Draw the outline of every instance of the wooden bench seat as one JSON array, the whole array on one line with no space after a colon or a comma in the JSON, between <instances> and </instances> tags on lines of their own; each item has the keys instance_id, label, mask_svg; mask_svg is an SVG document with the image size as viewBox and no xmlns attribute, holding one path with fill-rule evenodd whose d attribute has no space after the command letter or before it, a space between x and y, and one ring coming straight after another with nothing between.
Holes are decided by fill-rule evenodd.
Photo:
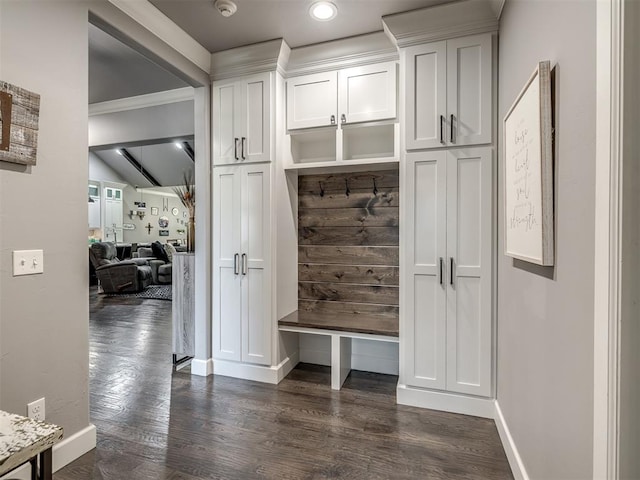
<instances>
[{"instance_id":1,"label":"wooden bench seat","mask_svg":"<svg viewBox=\"0 0 640 480\"><path fill-rule=\"evenodd\" d=\"M329 314L301 311L297 310L279 320L279 330L282 331L331 336L331 385L333 390L340 390L351 369L351 342L353 338L398 343L399 322L398 317L351 314Z\"/></svg>"}]
</instances>

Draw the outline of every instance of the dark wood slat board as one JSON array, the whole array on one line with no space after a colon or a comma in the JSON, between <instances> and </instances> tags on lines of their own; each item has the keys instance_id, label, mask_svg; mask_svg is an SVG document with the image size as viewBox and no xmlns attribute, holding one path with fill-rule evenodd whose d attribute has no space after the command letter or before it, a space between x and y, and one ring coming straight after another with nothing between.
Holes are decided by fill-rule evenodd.
<instances>
[{"instance_id":1,"label":"dark wood slat board","mask_svg":"<svg viewBox=\"0 0 640 480\"><path fill-rule=\"evenodd\" d=\"M298 311L312 312L332 316L346 314L352 314L370 317L375 317L379 316L398 319L399 311L399 306L381 305L362 303L344 302L332 301L312 300L298 299Z\"/></svg>"},{"instance_id":2,"label":"dark wood slat board","mask_svg":"<svg viewBox=\"0 0 640 480\"><path fill-rule=\"evenodd\" d=\"M368 285L399 285L399 268L392 266L365 266L343 265L330 265L301 263L298 267L298 280L301 282L320 282L349 283L353 284L362 283Z\"/></svg>"},{"instance_id":3,"label":"dark wood slat board","mask_svg":"<svg viewBox=\"0 0 640 480\"><path fill-rule=\"evenodd\" d=\"M316 209L299 209L299 227L351 227L355 225L366 227L398 227L399 212L397 207L371 207L369 208L338 208Z\"/></svg>"},{"instance_id":4,"label":"dark wood slat board","mask_svg":"<svg viewBox=\"0 0 640 480\"><path fill-rule=\"evenodd\" d=\"M399 266L399 250L398 246L376 247L334 246L308 246L300 245L298 254L300 263L351 265L373 266L377 265L384 266Z\"/></svg>"},{"instance_id":5,"label":"dark wood slat board","mask_svg":"<svg viewBox=\"0 0 640 480\"><path fill-rule=\"evenodd\" d=\"M298 291L299 299L305 299L346 302L365 302L373 304L392 305L398 305L399 301L398 286L363 285L332 283L308 282L299 282Z\"/></svg>"},{"instance_id":6,"label":"dark wood slat board","mask_svg":"<svg viewBox=\"0 0 640 480\"><path fill-rule=\"evenodd\" d=\"M325 192L325 196L320 196L318 192L309 193L299 192L299 209L320 209L343 208L360 208L383 207L399 207L399 191L397 187L384 188L378 187L379 191L377 195L373 195L372 188L362 189L351 189L350 196L346 196L344 190L340 192Z\"/></svg>"},{"instance_id":7,"label":"dark wood slat board","mask_svg":"<svg viewBox=\"0 0 640 480\"><path fill-rule=\"evenodd\" d=\"M373 193L375 179L375 185L378 189L391 188L397 188L399 185L399 173L396 169L386 171L349 173L318 175L307 175L298 177L298 193L311 193L320 194L321 187L326 192L345 192L347 184L350 190L361 189L367 189Z\"/></svg>"},{"instance_id":8,"label":"dark wood slat board","mask_svg":"<svg viewBox=\"0 0 640 480\"><path fill-rule=\"evenodd\" d=\"M397 336L399 304L399 177L397 170L384 171L298 176L298 217L299 260L298 311L296 315L298 324L313 328Z\"/></svg>"},{"instance_id":9,"label":"dark wood slat board","mask_svg":"<svg viewBox=\"0 0 640 480\"><path fill-rule=\"evenodd\" d=\"M299 227L299 245L322 245L355 246L395 246L399 245L399 227Z\"/></svg>"}]
</instances>

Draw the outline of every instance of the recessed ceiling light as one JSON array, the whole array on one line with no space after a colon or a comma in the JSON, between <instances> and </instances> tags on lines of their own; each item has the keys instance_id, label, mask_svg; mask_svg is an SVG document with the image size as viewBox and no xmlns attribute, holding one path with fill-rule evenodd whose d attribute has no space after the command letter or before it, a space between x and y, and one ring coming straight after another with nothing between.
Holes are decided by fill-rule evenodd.
<instances>
[{"instance_id":1,"label":"recessed ceiling light","mask_svg":"<svg viewBox=\"0 0 640 480\"><path fill-rule=\"evenodd\" d=\"M337 13L337 8L335 4L331 2L327 1L320 1L312 4L309 10L310 16L314 19L320 21L327 21L331 20L336 17Z\"/></svg>"}]
</instances>

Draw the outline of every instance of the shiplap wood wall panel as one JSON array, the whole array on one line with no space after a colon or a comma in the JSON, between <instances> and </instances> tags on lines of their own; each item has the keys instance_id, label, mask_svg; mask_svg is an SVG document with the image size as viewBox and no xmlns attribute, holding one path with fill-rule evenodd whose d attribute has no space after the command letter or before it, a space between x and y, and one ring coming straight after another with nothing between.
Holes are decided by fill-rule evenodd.
<instances>
[{"instance_id":1,"label":"shiplap wood wall panel","mask_svg":"<svg viewBox=\"0 0 640 480\"><path fill-rule=\"evenodd\" d=\"M4 161L28 165L36 165L39 112L40 106L40 96L34 93L6 82L0 81L0 91L5 93L0 100L0 144L5 147L0 149L0 161ZM4 138L7 131L9 135L9 142Z\"/></svg>"},{"instance_id":2,"label":"shiplap wood wall panel","mask_svg":"<svg viewBox=\"0 0 640 480\"><path fill-rule=\"evenodd\" d=\"M327 316L335 324L351 324L361 332L365 324L368 332L397 335L399 300L399 176L396 170L383 171L300 176L298 180L299 202L298 220L299 232L299 315L309 321L320 322Z\"/></svg>"}]
</instances>

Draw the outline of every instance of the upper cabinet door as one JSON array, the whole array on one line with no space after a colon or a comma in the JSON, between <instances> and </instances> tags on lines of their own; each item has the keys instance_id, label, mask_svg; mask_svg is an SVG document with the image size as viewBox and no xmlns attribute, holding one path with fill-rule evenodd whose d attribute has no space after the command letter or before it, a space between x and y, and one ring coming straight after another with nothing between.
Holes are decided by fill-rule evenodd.
<instances>
[{"instance_id":1,"label":"upper cabinet door","mask_svg":"<svg viewBox=\"0 0 640 480\"><path fill-rule=\"evenodd\" d=\"M446 83L447 79L446 70L446 42L442 41L408 48L404 51L406 70L406 106L405 113L406 149L420 149L440 147L446 144Z\"/></svg>"},{"instance_id":2,"label":"upper cabinet door","mask_svg":"<svg viewBox=\"0 0 640 480\"><path fill-rule=\"evenodd\" d=\"M447 100L449 135L448 141L453 145L473 145L490 143L492 136L491 110L492 106L492 54L491 35L487 34L459 38L447 41L447 75L448 79Z\"/></svg>"},{"instance_id":3,"label":"upper cabinet door","mask_svg":"<svg viewBox=\"0 0 640 480\"><path fill-rule=\"evenodd\" d=\"M396 85L397 69L395 61L381 64L370 65L346 69L339 71L339 81L338 110L340 123L352 123L392 119L396 117L396 105L397 89Z\"/></svg>"},{"instance_id":4,"label":"upper cabinet door","mask_svg":"<svg viewBox=\"0 0 640 480\"><path fill-rule=\"evenodd\" d=\"M406 67L406 146L407 150L435 148L447 146L462 146L486 144L491 143L492 137L492 34L483 34L427 44L407 48L403 53Z\"/></svg>"},{"instance_id":5,"label":"upper cabinet door","mask_svg":"<svg viewBox=\"0 0 640 480\"><path fill-rule=\"evenodd\" d=\"M270 126L271 122L271 78L269 72L246 79L243 83L243 94L244 130L240 136L240 157L242 162L265 162L271 160Z\"/></svg>"},{"instance_id":6,"label":"upper cabinet door","mask_svg":"<svg viewBox=\"0 0 640 480\"><path fill-rule=\"evenodd\" d=\"M327 72L292 78L287 81L287 128L290 130L324 126L329 126L337 123L337 72Z\"/></svg>"},{"instance_id":7,"label":"upper cabinet door","mask_svg":"<svg viewBox=\"0 0 640 480\"><path fill-rule=\"evenodd\" d=\"M269 73L229 81L215 82L212 91L213 109L213 161L214 165L235 164L254 162L266 162L271 160L271 77Z\"/></svg>"},{"instance_id":8,"label":"upper cabinet door","mask_svg":"<svg viewBox=\"0 0 640 480\"><path fill-rule=\"evenodd\" d=\"M240 97L241 93L241 85L237 82L226 82L222 83L214 83L212 90L213 114L212 122L213 130L213 161L216 165L237 163L240 159L239 153L239 131L241 128L241 101Z\"/></svg>"}]
</instances>

